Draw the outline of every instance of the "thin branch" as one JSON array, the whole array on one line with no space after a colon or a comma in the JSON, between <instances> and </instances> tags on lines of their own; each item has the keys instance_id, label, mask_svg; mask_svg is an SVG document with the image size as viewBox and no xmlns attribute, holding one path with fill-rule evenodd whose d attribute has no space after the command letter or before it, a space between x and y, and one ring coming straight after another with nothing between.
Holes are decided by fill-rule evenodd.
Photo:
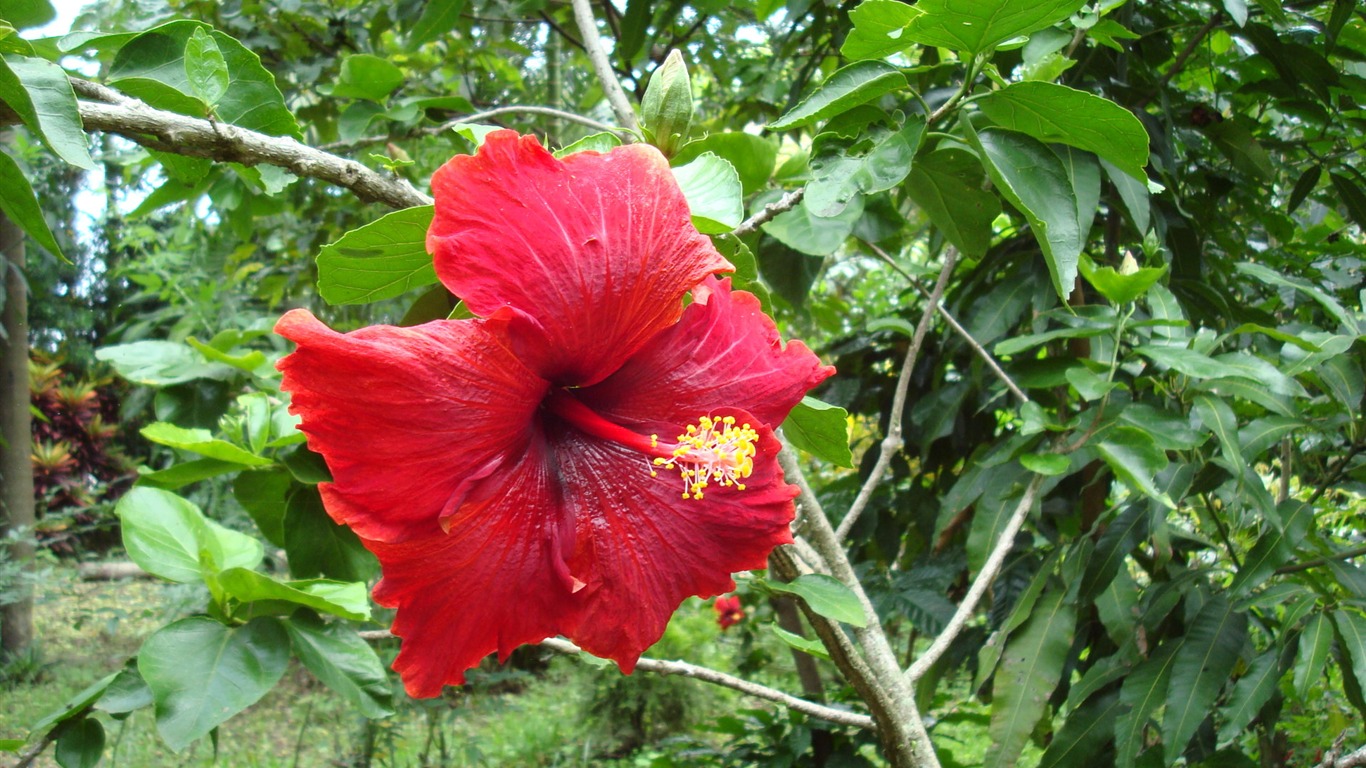
<instances>
[{"instance_id":1,"label":"thin branch","mask_svg":"<svg viewBox=\"0 0 1366 768\"><path fill-rule=\"evenodd\" d=\"M1366 555L1366 546L1363 546L1337 552L1331 555L1316 559L1279 567L1273 572L1277 574L1285 574L1308 570L1326 565L1332 562L1354 558Z\"/></svg>"},{"instance_id":2,"label":"thin branch","mask_svg":"<svg viewBox=\"0 0 1366 768\"><path fill-rule=\"evenodd\" d=\"M1347 731L1343 731L1335 740L1332 746L1325 752L1322 760L1314 768L1359 768L1366 765L1366 746L1361 747L1346 755L1342 755L1342 750L1346 739Z\"/></svg>"},{"instance_id":3,"label":"thin branch","mask_svg":"<svg viewBox=\"0 0 1366 768\"><path fill-rule=\"evenodd\" d=\"M962 326L941 303L938 307L939 314L945 321L983 361L993 373L1022 404L1031 401L1028 396L1001 367L999 363L983 345L976 340L966 328ZM875 244L864 241L866 245L882 260L904 277L921 295L928 298L930 294L915 277L898 265L889 254Z\"/></svg>"},{"instance_id":4,"label":"thin branch","mask_svg":"<svg viewBox=\"0 0 1366 768\"><path fill-rule=\"evenodd\" d=\"M919 680L956 640L972 616L986 591L999 572L1025 519L1032 508L1044 479L1044 475L1035 475L1022 496L988 557L950 621L925 652L921 654L906 672L908 678L913 683Z\"/></svg>"},{"instance_id":5,"label":"thin branch","mask_svg":"<svg viewBox=\"0 0 1366 768\"><path fill-rule=\"evenodd\" d=\"M912 373L925 337L933 320L957 260L958 251L951 247L946 250L943 264L936 284L915 330L900 371L890 411L886 435L881 443L878 460L835 532L836 542L842 542L871 500L874 493L881 482L893 459L903 446L902 421Z\"/></svg>"},{"instance_id":6,"label":"thin branch","mask_svg":"<svg viewBox=\"0 0 1366 768\"><path fill-rule=\"evenodd\" d=\"M403 180L382 175L357 162L339 157L305 145L290 137L269 136L235 126L187 116L154 108L139 100L124 97L96 84L73 78L73 86L82 92L117 101L79 101L80 115L85 129L118 134L151 149L245 165L269 164L279 166L298 176L319 179L348 189L363 201L382 203L395 209L431 204L432 199Z\"/></svg>"},{"instance_id":7,"label":"thin branch","mask_svg":"<svg viewBox=\"0 0 1366 768\"><path fill-rule=\"evenodd\" d=\"M1177 55L1173 63L1152 88L1134 104L1133 111L1142 111L1155 95L1163 89L1178 74L1184 69L1187 60L1210 32L1225 19L1223 11L1216 11L1188 42L1181 52Z\"/></svg>"},{"instance_id":8,"label":"thin branch","mask_svg":"<svg viewBox=\"0 0 1366 768\"><path fill-rule=\"evenodd\" d=\"M519 105L492 109L449 120L436 126L426 127L414 132L419 136L439 135L463 123L471 123L511 114L528 114L544 116L578 123L600 131L613 133L624 139L631 139L630 135L619 128L581 115L549 107L526 105ZM319 146L321 151L333 152L353 150L361 147L390 141L405 136L374 135L343 141L333 142Z\"/></svg>"},{"instance_id":9,"label":"thin branch","mask_svg":"<svg viewBox=\"0 0 1366 768\"><path fill-rule=\"evenodd\" d=\"M777 690L712 669L685 662L641 658L636 665L636 669L664 675L678 675L730 688L750 696L774 702L799 712L831 722L871 730L875 727L872 718L867 715L834 708L808 701ZM570 641L557 638L551 638L541 642L540 646L565 655L578 655L582 650Z\"/></svg>"},{"instance_id":10,"label":"thin branch","mask_svg":"<svg viewBox=\"0 0 1366 768\"><path fill-rule=\"evenodd\" d=\"M608 101L620 124L629 130L635 131L639 128L634 110L613 70L601 40L589 0L571 0L576 22L582 36L583 44Z\"/></svg>"},{"instance_id":11,"label":"thin branch","mask_svg":"<svg viewBox=\"0 0 1366 768\"><path fill-rule=\"evenodd\" d=\"M763 224L771 220L780 214L794 208L804 198L805 186L786 194L782 199L768 205L761 211L743 222L730 233L738 237L744 236L754 232Z\"/></svg>"}]
</instances>

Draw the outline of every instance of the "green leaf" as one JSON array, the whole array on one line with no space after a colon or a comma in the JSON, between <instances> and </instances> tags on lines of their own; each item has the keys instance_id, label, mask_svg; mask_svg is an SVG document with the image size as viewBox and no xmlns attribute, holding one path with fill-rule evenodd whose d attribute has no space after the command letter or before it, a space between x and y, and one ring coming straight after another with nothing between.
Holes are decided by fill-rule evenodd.
<instances>
[{"instance_id":1,"label":"green leaf","mask_svg":"<svg viewBox=\"0 0 1366 768\"><path fill-rule=\"evenodd\" d=\"M972 519L967 541L967 553L969 570L974 573L980 570L991 552L1022 497L1025 485L1031 478L1022 465L1013 462L1004 466L997 467L987 474L984 489ZM1030 515L1038 509L1038 499Z\"/></svg>"},{"instance_id":2,"label":"green leaf","mask_svg":"<svg viewBox=\"0 0 1366 768\"><path fill-rule=\"evenodd\" d=\"M203 30L217 46L228 71L228 86L215 106L216 117L224 122L269 135L302 138L293 114L286 105L272 74L261 65L260 58L232 37L199 21L179 20L170 22L137 35L120 48L110 68L109 80L126 93L142 99L155 107L192 115L202 115L203 107L188 77L185 56L189 40L197 30Z\"/></svg>"},{"instance_id":3,"label":"green leaf","mask_svg":"<svg viewBox=\"0 0 1366 768\"><path fill-rule=\"evenodd\" d=\"M336 242L323 246L317 258L319 294L330 304L336 305L369 303L397 296L415 288L438 282L432 260L426 249L426 234L433 216L434 206L420 206L393 212L345 234Z\"/></svg>"},{"instance_id":4,"label":"green leaf","mask_svg":"<svg viewBox=\"0 0 1366 768\"><path fill-rule=\"evenodd\" d=\"M1346 210L1349 218L1356 223L1359 228L1366 230L1366 193L1353 179L1346 175L1334 172L1330 174L1330 181L1337 195L1338 199Z\"/></svg>"},{"instance_id":5,"label":"green leaf","mask_svg":"<svg viewBox=\"0 0 1366 768\"><path fill-rule=\"evenodd\" d=\"M992 223L1002 210L998 198L984 189L986 181L981 164L972 154L959 149L939 149L920 157L911 168L905 190L918 207L922 209L950 242L967 256L980 257L986 253L992 238Z\"/></svg>"},{"instance_id":6,"label":"green leaf","mask_svg":"<svg viewBox=\"0 0 1366 768\"><path fill-rule=\"evenodd\" d=\"M6 55L0 61L0 100L11 107L31 130L55 153L68 163L86 170L94 170L96 166L90 155L76 97L65 72L60 66L37 57Z\"/></svg>"},{"instance_id":7,"label":"green leaf","mask_svg":"<svg viewBox=\"0 0 1366 768\"><path fill-rule=\"evenodd\" d=\"M985 768L1008 768L1016 763L1033 729L1048 707L1048 700L1059 681L1067 661L1076 622L1075 607L1066 600L1063 591L1048 591L1040 597L1029 620L1006 646L993 686L992 714L989 732L992 744L983 763Z\"/></svg>"},{"instance_id":8,"label":"green leaf","mask_svg":"<svg viewBox=\"0 0 1366 768\"><path fill-rule=\"evenodd\" d=\"M1151 436L1136 427L1120 426L1107 433L1105 439L1095 445L1098 452L1118 478L1134 489L1170 508L1175 508L1173 501L1155 485L1153 479L1168 463L1165 451L1159 448Z\"/></svg>"},{"instance_id":9,"label":"green leaf","mask_svg":"<svg viewBox=\"0 0 1366 768\"><path fill-rule=\"evenodd\" d=\"M227 63L215 40L202 28L196 28L187 40L184 55L184 65L186 77L191 93L208 107L213 108L227 92L230 80Z\"/></svg>"},{"instance_id":10,"label":"green leaf","mask_svg":"<svg viewBox=\"0 0 1366 768\"><path fill-rule=\"evenodd\" d=\"M824 256L834 253L852 233L863 213L864 205L861 197L850 203L841 213L833 217L820 217L811 212L804 201L791 210L784 212L763 225L763 231L793 250L813 256ZM769 283L781 294L782 290L762 264L767 255L762 247L759 253L761 269Z\"/></svg>"},{"instance_id":11,"label":"green leaf","mask_svg":"<svg viewBox=\"0 0 1366 768\"><path fill-rule=\"evenodd\" d=\"M1020 462L1027 469L1038 474L1049 476L1055 476L1065 474L1071 466L1071 460L1066 456L1054 454L1024 453L1020 457Z\"/></svg>"},{"instance_id":12,"label":"green leaf","mask_svg":"<svg viewBox=\"0 0 1366 768\"><path fill-rule=\"evenodd\" d=\"M243 626L231 628L205 617L190 617L163 627L145 641L138 654L138 669L152 691L155 702L157 728L162 738L173 751L179 752L258 700L273 688L285 671L289 657L289 637L279 623L272 619L257 619Z\"/></svg>"},{"instance_id":13,"label":"green leaf","mask_svg":"<svg viewBox=\"0 0 1366 768\"><path fill-rule=\"evenodd\" d=\"M1157 268L1140 268L1126 274L1110 266L1098 267L1087 254L1082 254L1079 263L1081 273L1091 285L1107 299L1115 304L1125 304L1133 301L1142 295L1168 271L1167 265Z\"/></svg>"},{"instance_id":14,"label":"green leaf","mask_svg":"<svg viewBox=\"0 0 1366 768\"><path fill-rule=\"evenodd\" d=\"M412 48L417 48L450 32L456 25L465 6L465 0L426 0L421 13L408 35L408 45Z\"/></svg>"},{"instance_id":15,"label":"green leaf","mask_svg":"<svg viewBox=\"0 0 1366 768\"><path fill-rule=\"evenodd\" d=\"M1065 300L1072 290L1077 273L1079 256L1089 234L1099 198L1099 166L1091 155L1053 149L1023 134L998 130L985 130L970 136L985 156L987 170L1001 192L1028 220L1047 261L1056 291Z\"/></svg>"},{"instance_id":16,"label":"green leaf","mask_svg":"<svg viewBox=\"0 0 1366 768\"><path fill-rule=\"evenodd\" d=\"M1323 612L1312 614L1298 640L1298 648L1294 670L1294 686L1296 694L1301 700L1308 700L1314 686L1321 675L1330 653L1334 636L1333 623Z\"/></svg>"},{"instance_id":17,"label":"green leaf","mask_svg":"<svg viewBox=\"0 0 1366 768\"><path fill-rule=\"evenodd\" d=\"M1088 338L1111 334L1112 329L1101 327L1078 326L1059 328L1037 334L1033 334L1004 339L995 346L995 354L1002 356L1010 356L1042 345L1059 339Z\"/></svg>"},{"instance_id":18,"label":"green leaf","mask_svg":"<svg viewBox=\"0 0 1366 768\"><path fill-rule=\"evenodd\" d=\"M1232 740L1251 723L1263 706L1277 690L1277 684L1281 674L1279 649L1274 647L1254 658L1244 675L1236 682L1228 698L1228 703L1220 710L1218 739L1221 743Z\"/></svg>"},{"instance_id":19,"label":"green leaf","mask_svg":"<svg viewBox=\"0 0 1366 768\"><path fill-rule=\"evenodd\" d=\"M1126 707L1120 700L1117 690L1091 698L1069 714L1063 725L1053 736L1039 763L1039 768L1088 768L1095 765L1095 758L1113 737L1113 725L1117 717Z\"/></svg>"},{"instance_id":20,"label":"green leaf","mask_svg":"<svg viewBox=\"0 0 1366 768\"><path fill-rule=\"evenodd\" d=\"M116 673L113 679L95 704L95 708L113 715L123 715L154 704L153 694L138 672L135 659L130 659L120 671Z\"/></svg>"},{"instance_id":21,"label":"green leaf","mask_svg":"<svg viewBox=\"0 0 1366 768\"><path fill-rule=\"evenodd\" d=\"M1135 348L1135 352L1148 358L1158 365L1184 375L1197 379L1210 379L1228 377L1245 378L1243 370L1222 363L1194 350L1170 346L1144 345Z\"/></svg>"},{"instance_id":22,"label":"green leaf","mask_svg":"<svg viewBox=\"0 0 1366 768\"><path fill-rule=\"evenodd\" d=\"M29 181L17 164L6 152L0 152L0 212L17 225L41 247L64 261L70 262L62 252L47 223Z\"/></svg>"},{"instance_id":23,"label":"green leaf","mask_svg":"<svg viewBox=\"0 0 1366 768\"><path fill-rule=\"evenodd\" d=\"M1151 716L1165 702L1180 642L1163 642L1148 659L1136 667L1125 679L1121 688L1121 702L1129 706L1128 711L1120 714L1114 724L1117 768L1129 768L1135 764L1135 759L1146 742L1145 732ZM1160 753L1163 748L1160 744L1152 747Z\"/></svg>"},{"instance_id":24,"label":"green leaf","mask_svg":"<svg viewBox=\"0 0 1366 768\"><path fill-rule=\"evenodd\" d=\"M832 133L820 134L813 143L810 165L812 177L806 188L805 202L813 214L820 216L833 216L841 213L855 195L872 194L893 188L903 181L912 168L912 161L919 148L925 125L923 117L915 114L899 131L877 126L855 141Z\"/></svg>"},{"instance_id":25,"label":"green leaf","mask_svg":"<svg viewBox=\"0 0 1366 768\"><path fill-rule=\"evenodd\" d=\"M1037 2L1022 2L1018 0L921 0L916 6L922 13L910 21L904 34L908 41L974 55L995 47L1003 42L1047 27L1067 18L1081 9L1086 0L1041 0Z\"/></svg>"},{"instance_id":26,"label":"green leaf","mask_svg":"<svg viewBox=\"0 0 1366 768\"><path fill-rule=\"evenodd\" d=\"M1264 265L1252 262L1242 262L1235 265L1235 270L1273 286L1291 288L1308 296L1317 302L1336 319L1350 330L1353 335L1359 335L1361 330L1355 316L1344 308L1334 297L1305 279L1283 275Z\"/></svg>"},{"instance_id":27,"label":"green leaf","mask_svg":"<svg viewBox=\"0 0 1366 768\"><path fill-rule=\"evenodd\" d=\"M1296 182L1287 200L1286 212L1292 215L1316 187L1322 175L1323 166L1316 163L1302 173Z\"/></svg>"},{"instance_id":28,"label":"green leaf","mask_svg":"<svg viewBox=\"0 0 1366 768\"><path fill-rule=\"evenodd\" d=\"M671 161L676 165L686 164L706 153L711 153L731 163L739 177L744 195L748 196L764 188L774 172L778 149L774 141L748 133L736 131L714 133L685 145Z\"/></svg>"},{"instance_id":29,"label":"green leaf","mask_svg":"<svg viewBox=\"0 0 1366 768\"><path fill-rule=\"evenodd\" d=\"M60 768L93 768L101 759L105 744L105 732L99 720L91 717L85 717L64 727L56 743L54 756Z\"/></svg>"},{"instance_id":30,"label":"green leaf","mask_svg":"<svg viewBox=\"0 0 1366 768\"><path fill-rule=\"evenodd\" d=\"M1142 233L1148 232L1151 222L1150 190L1146 181L1141 181L1131 176L1101 156L1099 161L1106 176L1114 186L1137 232Z\"/></svg>"},{"instance_id":31,"label":"green leaf","mask_svg":"<svg viewBox=\"0 0 1366 768\"><path fill-rule=\"evenodd\" d=\"M832 577L822 574L805 574L790 582L768 581L768 586L772 591L800 596L814 612L826 618L846 623L859 628L866 626L866 617L858 599L850 588Z\"/></svg>"},{"instance_id":32,"label":"green leaf","mask_svg":"<svg viewBox=\"0 0 1366 768\"><path fill-rule=\"evenodd\" d=\"M1078 591L1078 601L1082 604L1088 604L1107 588L1117 575L1122 564L1139 543L1147 537L1151 516L1148 503L1131 503L1105 528L1086 564Z\"/></svg>"},{"instance_id":33,"label":"green leaf","mask_svg":"<svg viewBox=\"0 0 1366 768\"><path fill-rule=\"evenodd\" d=\"M1144 169L1148 161L1149 138L1143 125L1133 113L1110 100L1058 84L1045 82L1017 82L984 96L976 103L997 126L1027 134L1044 143L1062 143L1093 153L1110 162L1130 176L1145 183L1148 179Z\"/></svg>"},{"instance_id":34,"label":"green leaf","mask_svg":"<svg viewBox=\"0 0 1366 768\"><path fill-rule=\"evenodd\" d=\"M1224 400L1202 393L1197 395L1193 403L1192 411L1215 436L1220 444L1224 456L1239 472L1245 464L1239 438L1237 419L1231 407Z\"/></svg>"},{"instance_id":35,"label":"green leaf","mask_svg":"<svg viewBox=\"0 0 1366 768\"><path fill-rule=\"evenodd\" d=\"M727 161L712 153L705 153L686 165L673 168L673 173L688 203L694 225L700 231L707 234L721 234L731 231L744 220L743 193L739 177L734 167Z\"/></svg>"},{"instance_id":36,"label":"green leaf","mask_svg":"<svg viewBox=\"0 0 1366 768\"><path fill-rule=\"evenodd\" d=\"M320 680L368 718L382 718L393 714L391 691L383 665L371 646L351 629L339 623L326 624L319 620L303 615L297 615L285 623L295 653L303 664Z\"/></svg>"},{"instance_id":37,"label":"green leaf","mask_svg":"<svg viewBox=\"0 0 1366 768\"><path fill-rule=\"evenodd\" d=\"M333 86L331 94L332 98L359 98L377 102L381 102L404 82L403 70L388 60L375 55L362 53L345 56L342 61L337 83Z\"/></svg>"},{"instance_id":38,"label":"green leaf","mask_svg":"<svg viewBox=\"0 0 1366 768\"><path fill-rule=\"evenodd\" d=\"M906 49L913 43L905 37L904 30L921 12L917 7L895 0L865 0L848 13L853 27L848 33L841 47L841 52L844 57L853 61L868 59L881 59Z\"/></svg>"},{"instance_id":39,"label":"green leaf","mask_svg":"<svg viewBox=\"0 0 1366 768\"><path fill-rule=\"evenodd\" d=\"M110 363L122 377L133 383L156 387L164 387L199 379L213 379L224 380L236 375L234 369L225 365L207 362L204 356L186 344L176 342L156 340L148 340L110 346L96 350L95 359Z\"/></svg>"},{"instance_id":40,"label":"green leaf","mask_svg":"<svg viewBox=\"0 0 1366 768\"><path fill-rule=\"evenodd\" d=\"M189 484L213 477L243 470L243 465L238 462L209 458L177 463L163 470L145 471L140 467L138 481L140 485L167 490L175 490Z\"/></svg>"},{"instance_id":41,"label":"green leaf","mask_svg":"<svg viewBox=\"0 0 1366 768\"><path fill-rule=\"evenodd\" d=\"M1259 456L1266 450L1297 430L1301 429L1306 425L1301 419L1277 416L1269 416L1253 420L1240 430L1238 439L1245 455L1254 457Z\"/></svg>"},{"instance_id":42,"label":"green leaf","mask_svg":"<svg viewBox=\"0 0 1366 768\"><path fill-rule=\"evenodd\" d=\"M771 625L771 628L778 638L790 647L821 659L830 660L829 652L820 641L801 636L783 629L775 623Z\"/></svg>"},{"instance_id":43,"label":"green leaf","mask_svg":"<svg viewBox=\"0 0 1366 768\"><path fill-rule=\"evenodd\" d=\"M974 690L981 689L996 671L1005 647L1011 636L1033 613L1036 605L1045 588L1053 581L1057 564L1062 558L1063 550L1059 548L1046 557L1025 588L1018 593L1006 619L988 638L978 651L978 670L972 686Z\"/></svg>"},{"instance_id":44,"label":"green leaf","mask_svg":"<svg viewBox=\"0 0 1366 768\"><path fill-rule=\"evenodd\" d=\"M900 70L884 62L876 61L860 61L840 69L833 73L811 93L786 114L768 125L768 130L779 131L806 126L835 116L887 94L907 87L907 80Z\"/></svg>"},{"instance_id":45,"label":"green leaf","mask_svg":"<svg viewBox=\"0 0 1366 768\"><path fill-rule=\"evenodd\" d=\"M284 537L291 574L299 578L323 577L348 582L366 582L376 574L378 567L374 556L364 548L356 534L349 529L334 522L327 514L316 487L299 488L289 496L284 519Z\"/></svg>"},{"instance_id":46,"label":"green leaf","mask_svg":"<svg viewBox=\"0 0 1366 768\"><path fill-rule=\"evenodd\" d=\"M251 537L230 530L205 518L197 507L190 502L170 492L136 486L121 498L114 509L121 523L124 546L130 558L147 572L179 583L194 583L202 580L201 569L202 553L207 553L220 569L237 567L254 568L262 561L264 554L262 545Z\"/></svg>"},{"instance_id":47,"label":"green leaf","mask_svg":"<svg viewBox=\"0 0 1366 768\"><path fill-rule=\"evenodd\" d=\"M30 727L31 735L45 734L50 727L70 720L84 713L93 703L97 701L110 686L119 673L111 673L67 699L57 710L50 712Z\"/></svg>"},{"instance_id":48,"label":"green leaf","mask_svg":"<svg viewBox=\"0 0 1366 768\"><path fill-rule=\"evenodd\" d=\"M273 465L273 461L256 455L231 443L213 437L209 431L204 429L188 429L164 422L157 422L143 428L140 433L143 437L152 442L183 450L191 451L211 459L235 463L243 467L263 467Z\"/></svg>"},{"instance_id":49,"label":"green leaf","mask_svg":"<svg viewBox=\"0 0 1366 768\"><path fill-rule=\"evenodd\" d=\"M1355 418L1359 414L1366 385L1361 368L1353 357L1346 355L1329 358L1315 369L1326 389Z\"/></svg>"},{"instance_id":50,"label":"green leaf","mask_svg":"<svg viewBox=\"0 0 1366 768\"><path fill-rule=\"evenodd\" d=\"M19 30L42 26L52 21L56 16L56 11L49 0L6 0L0 8L0 17L12 24L14 29Z\"/></svg>"},{"instance_id":51,"label":"green leaf","mask_svg":"<svg viewBox=\"0 0 1366 768\"><path fill-rule=\"evenodd\" d=\"M1354 608L1345 607L1334 612L1333 616L1341 644L1346 650L1346 656L1351 662L1350 668L1343 668L1344 677L1352 675L1359 689L1366 688L1366 616Z\"/></svg>"},{"instance_id":52,"label":"green leaf","mask_svg":"<svg viewBox=\"0 0 1366 768\"><path fill-rule=\"evenodd\" d=\"M1188 629L1175 656L1162 726L1163 740L1169 755L1174 757L1182 753L1201 722L1207 717L1225 684L1231 678L1247 635L1247 613L1238 610L1221 594L1208 599Z\"/></svg>"},{"instance_id":53,"label":"green leaf","mask_svg":"<svg viewBox=\"0 0 1366 768\"><path fill-rule=\"evenodd\" d=\"M622 141L615 133L603 132L591 134L557 150L552 154L557 158L562 158L583 151L591 151L604 153L622 145Z\"/></svg>"},{"instance_id":54,"label":"green leaf","mask_svg":"<svg viewBox=\"0 0 1366 768\"><path fill-rule=\"evenodd\" d=\"M287 494L292 485L291 475L287 469L277 468L258 471L242 472L233 480L233 493L235 498L249 514L265 538L273 545L279 547L284 547L284 519Z\"/></svg>"},{"instance_id":55,"label":"green leaf","mask_svg":"<svg viewBox=\"0 0 1366 768\"><path fill-rule=\"evenodd\" d=\"M369 601L365 584L360 582L344 582L325 579L318 579L282 582L262 573L241 568L223 570L218 576L219 584L226 594L243 603L266 601L284 601L355 621L366 621L371 618Z\"/></svg>"},{"instance_id":56,"label":"green leaf","mask_svg":"<svg viewBox=\"0 0 1366 768\"><path fill-rule=\"evenodd\" d=\"M1314 505L1291 499L1278 505L1279 521L1273 520L1271 530L1263 534L1243 560L1242 565L1229 588L1230 593L1236 596L1242 596L1255 589L1261 587L1276 568L1290 560L1294 555L1295 549L1306 534L1310 522L1314 517Z\"/></svg>"},{"instance_id":57,"label":"green leaf","mask_svg":"<svg viewBox=\"0 0 1366 768\"><path fill-rule=\"evenodd\" d=\"M852 467L853 461L849 443L848 411L810 397L806 397L792 410L782 425L783 432L794 446L836 466Z\"/></svg>"}]
</instances>

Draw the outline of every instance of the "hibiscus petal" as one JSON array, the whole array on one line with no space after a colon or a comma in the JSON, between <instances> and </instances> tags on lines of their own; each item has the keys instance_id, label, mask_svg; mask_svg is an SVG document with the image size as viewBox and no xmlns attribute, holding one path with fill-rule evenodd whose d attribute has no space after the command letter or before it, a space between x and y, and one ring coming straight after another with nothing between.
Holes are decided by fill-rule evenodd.
<instances>
[{"instance_id":1,"label":"hibiscus petal","mask_svg":"<svg viewBox=\"0 0 1366 768\"><path fill-rule=\"evenodd\" d=\"M652 430L682 427L701 415L728 408L744 409L765 425L777 427L807 391L835 372L833 367L824 365L800 340L783 346L773 321L764 314L756 296L744 291L730 291L730 280L707 279L694 293L694 299L678 323L659 333L607 380L578 392L580 400L611 420L626 424L646 425ZM676 435L660 432L660 439L671 439Z\"/></svg>"},{"instance_id":2,"label":"hibiscus petal","mask_svg":"<svg viewBox=\"0 0 1366 768\"><path fill-rule=\"evenodd\" d=\"M590 653L615 660L625 673L631 671L640 655L660 637L678 605L689 596L707 597L734 590L733 572L766 567L768 553L776 546L790 542L796 488L784 483L775 457L781 445L770 430L760 427L754 471L745 481L746 489L709 487L702 499L682 498L682 481L676 473L660 467L655 478L639 453L571 430L554 443L565 488L572 492L571 503L578 512L578 539L570 569L589 585L578 596L583 612L568 636ZM753 421L752 416L732 410L738 421Z\"/></svg>"},{"instance_id":3,"label":"hibiscus petal","mask_svg":"<svg viewBox=\"0 0 1366 768\"><path fill-rule=\"evenodd\" d=\"M298 349L280 361L282 388L292 394L291 412L298 414L310 448L325 457L334 482L320 485L329 514L367 539L393 542L440 532L440 517L452 513L474 484L525 450L533 418L548 385L520 363L483 321L437 321L411 328L375 326L344 334L330 330L306 310L293 310L280 319L275 331L298 344Z\"/></svg>"},{"instance_id":4,"label":"hibiscus petal","mask_svg":"<svg viewBox=\"0 0 1366 768\"><path fill-rule=\"evenodd\" d=\"M443 686L463 684L465 672L495 650L503 661L517 646L574 630L582 609L572 592L583 585L567 578L566 558L573 549L575 532L572 520L564 514L555 473L542 439L535 435L521 458L487 480L488 487L476 492L451 519L450 533L431 535L397 543L365 542L379 558L384 576L373 593L377 603L398 609L391 631L404 639L394 666L410 695L417 697L437 696Z\"/></svg>"},{"instance_id":5,"label":"hibiscus petal","mask_svg":"<svg viewBox=\"0 0 1366 768\"><path fill-rule=\"evenodd\" d=\"M518 355L543 377L564 385L585 386L606 377L652 336L679 318L682 296L709 274L733 268L691 224L689 208L663 156L645 144L625 145L605 154L583 152L557 160L532 137L500 130L489 135L476 155L454 157L432 177L436 213L427 240L439 278L478 316L511 313L510 327Z\"/></svg>"}]
</instances>

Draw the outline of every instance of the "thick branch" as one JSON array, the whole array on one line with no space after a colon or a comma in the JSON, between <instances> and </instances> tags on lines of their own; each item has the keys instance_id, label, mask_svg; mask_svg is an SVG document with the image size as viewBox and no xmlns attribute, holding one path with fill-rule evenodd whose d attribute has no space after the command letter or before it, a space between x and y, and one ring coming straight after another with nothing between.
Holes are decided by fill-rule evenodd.
<instances>
[{"instance_id":1,"label":"thick branch","mask_svg":"<svg viewBox=\"0 0 1366 768\"><path fill-rule=\"evenodd\" d=\"M673 661L642 658L637 662L636 669L666 675L678 675L734 689L745 694L781 704L793 710L834 723L849 725L870 730L874 728L873 719L866 715L830 707L805 700L774 689L715 670L681 661ZM567 655L576 655L582 651L574 644L564 639L552 638L541 642L540 646Z\"/></svg>"},{"instance_id":2,"label":"thick branch","mask_svg":"<svg viewBox=\"0 0 1366 768\"><path fill-rule=\"evenodd\" d=\"M1044 479L1044 475L1036 475L1025 491L988 557L950 621L925 652L920 655L907 671L907 675L912 682L918 681L943 654L957 638L975 611L978 604L988 588L998 574L1026 517L1032 508L1036 497Z\"/></svg>"},{"instance_id":3,"label":"thick branch","mask_svg":"<svg viewBox=\"0 0 1366 768\"><path fill-rule=\"evenodd\" d=\"M589 0L572 0L573 10L586 52L612 109L622 126L632 131L637 130L638 126L635 113L611 66L598 31Z\"/></svg>"},{"instance_id":4,"label":"thick branch","mask_svg":"<svg viewBox=\"0 0 1366 768\"><path fill-rule=\"evenodd\" d=\"M959 254L955 248L950 247L945 252L944 262L938 279L916 328L899 375L889 416L887 432L881 444L879 457L872 471L835 532L835 539L842 542L868 504L895 456L903 447L902 422L912 373L925 337L934 318Z\"/></svg>"},{"instance_id":5,"label":"thick branch","mask_svg":"<svg viewBox=\"0 0 1366 768\"><path fill-rule=\"evenodd\" d=\"M1322 761L1315 766L1315 768L1359 768L1366 765L1366 746L1361 747L1345 755L1341 754L1347 733L1345 731L1339 735L1330 749L1325 752Z\"/></svg>"},{"instance_id":6,"label":"thick branch","mask_svg":"<svg viewBox=\"0 0 1366 768\"><path fill-rule=\"evenodd\" d=\"M150 149L247 165L271 164L281 167L299 176L323 180L348 189L363 201L381 203L395 209L432 204L432 199L402 180L382 175L355 161L344 159L305 145L289 137L269 136L234 126L157 109L137 100L119 96L117 104L83 100L78 104L85 129L118 134ZM80 91L92 94L94 84L84 83ZM112 93L109 89L95 86L100 91Z\"/></svg>"}]
</instances>

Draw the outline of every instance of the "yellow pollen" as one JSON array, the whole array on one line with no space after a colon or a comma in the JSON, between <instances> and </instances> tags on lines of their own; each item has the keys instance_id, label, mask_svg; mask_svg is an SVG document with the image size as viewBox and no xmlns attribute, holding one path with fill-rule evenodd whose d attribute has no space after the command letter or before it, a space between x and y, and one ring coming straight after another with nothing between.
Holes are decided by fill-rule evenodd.
<instances>
[{"instance_id":1,"label":"yellow pollen","mask_svg":"<svg viewBox=\"0 0 1366 768\"><path fill-rule=\"evenodd\" d=\"M654 458L653 465L679 470L683 480L682 498L702 499L704 490L713 482L722 487L733 487L743 491L746 487L742 480L749 477L753 471L758 433L747 422L737 426L734 416L715 418L703 416L697 424L687 426L683 434L679 435L669 458ZM652 445L657 445L657 436L652 436Z\"/></svg>"}]
</instances>

